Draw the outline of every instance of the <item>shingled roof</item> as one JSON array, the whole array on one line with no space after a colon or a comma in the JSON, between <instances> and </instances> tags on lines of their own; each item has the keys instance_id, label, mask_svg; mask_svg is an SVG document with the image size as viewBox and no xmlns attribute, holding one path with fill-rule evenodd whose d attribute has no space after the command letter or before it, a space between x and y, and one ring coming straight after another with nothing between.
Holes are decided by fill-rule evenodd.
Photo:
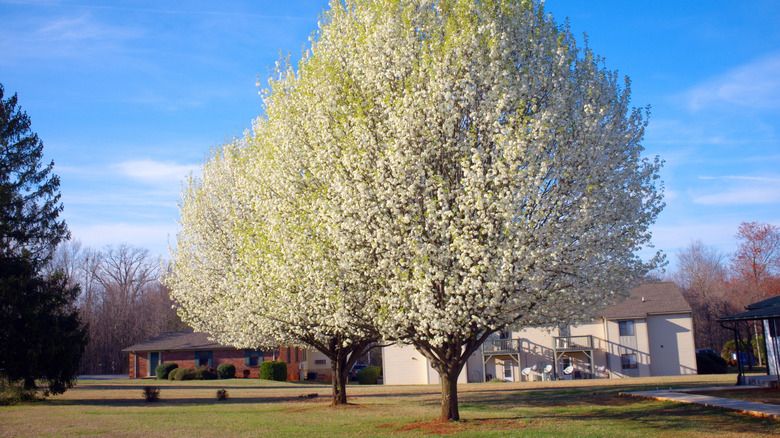
<instances>
[{"instance_id":1,"label":"shingled roof","mask_svg":"<svg viewBox=\"0 0 780 438\"><path fill-rule=\"evenodd\" d=\"M780 296L776 296L747 306L748 311L724 317L719 321L743 321L758 320L780 318Z\"/></svg>"},{"instance_id":2,"label":"shingled roof","mask_svg":"<svg viewBox=\"0 0 780 438\"><path fill-rule=\"evenodd\" d=\"M691 307L678 287L673 282L660 282L643 284L631 290L630 296L612 306L608 307L603 311L601 316L611 319L618 318L642 318L648 315L658 314L691 313Z\"/></svg>"},{"instance_id":3,"label":"shingled roof","mask_svg":"<svg viewBox=\"0 0 780 438\"><path fill-rule=\"evenodd\" d=\"M179 331L177 332L167 332L137 344L133 345L122 350L124 352L183 350L225 349L232 349L236 347L223 345L212 341L208 339L208 334L189 331Z\"/></svg>"}]
</instances>

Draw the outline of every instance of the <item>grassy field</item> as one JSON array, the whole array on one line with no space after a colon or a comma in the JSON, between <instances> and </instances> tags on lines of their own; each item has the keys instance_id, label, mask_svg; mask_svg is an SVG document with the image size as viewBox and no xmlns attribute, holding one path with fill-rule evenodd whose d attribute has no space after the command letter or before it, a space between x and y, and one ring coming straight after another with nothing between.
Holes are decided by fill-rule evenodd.
<instances>
[{"instance_id":1,"label":"grassy field","mask_svg":"<svg viewBox=\"0 0 780 438\"><path fill-rule=\"evenodd\" d=\"M350 405L339 408L328 407L330 386L247 380L169 382L120 380L116 381L84 381L64 394L42 402L0 408L0 436L294 436L307 437L330 436L425 436L436 435L501 437L508 436L719 436L780 436L780 422L707 407L616 396L622 391L727 385L734 384L734 375L607 380L469 384L460 386L461 422L449 424L436 421L439 410L439 386L349 386ZM145 384L161 387L160 400L154 403L145 402L141 393ZM216 390L226 388L230 398L224 402L216 400Z\"/></svg>"}]
</instances>

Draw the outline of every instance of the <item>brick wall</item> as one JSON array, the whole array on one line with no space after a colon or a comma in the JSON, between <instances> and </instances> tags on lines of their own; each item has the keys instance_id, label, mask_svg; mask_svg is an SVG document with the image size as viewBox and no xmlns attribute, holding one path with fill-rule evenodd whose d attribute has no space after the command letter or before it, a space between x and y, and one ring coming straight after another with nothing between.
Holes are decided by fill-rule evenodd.
<instances>
[{"instance_id":1,"label":"brick wall","mask_svg":"<svg viewBox=\"0 0 780 438\"><path fill-rule=\"evenodd\" d=\"M145 351L137 354L137 377L142 378L148 376L148 355Z\"/></svg>"},{"instance_id":2,"label":"brick wall","mask_svg":"<svg viewBox=\"0 0 780 438\"><path fill-rule=\"evenodd\" d=\"M135 354L130 352L129 357L129 378L131 378L131 379L135 377L134 372L135 374Z\"/></svg>"},{"instance_id":3,"label":"brick wall","mask_svg":"<svg viewBox=\"0 0 780 438\"><path fill-rule=\"evenodd\" d=\"M229 350L212 350L212 366L215 370L221 363L232 363L236 368L236 377L244 377L244 371L248 370L248 378L259 378L259 366L246 366L244 349L231 349ZM303 353L301 349L292 347L288 348L281 348L275 351L263 351L263 361L277 360L287 362L288 381L300 381L301 373L300 365L303 361ZM193 349L184 351L160 351L160 363L172 362L177 364L180 368L195 368L195 353ZM138 378L148 377L148 352L143 352L137 352ZM136 354L130 352L129 356L130 366L130 378L136 377L134 374L136 362ZM154 370L151 375L154 376Z\"/></svg>"}]
</instances>

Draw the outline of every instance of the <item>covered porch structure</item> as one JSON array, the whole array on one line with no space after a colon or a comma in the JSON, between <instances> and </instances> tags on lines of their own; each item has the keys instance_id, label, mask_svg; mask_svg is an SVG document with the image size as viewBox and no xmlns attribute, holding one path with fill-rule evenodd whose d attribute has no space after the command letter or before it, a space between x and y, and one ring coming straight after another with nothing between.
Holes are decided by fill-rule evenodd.
<instances>
[{"instance_id":1,"label":"covered porch structure","mask_svg":"<svg viewBox=\"0 0 780 438\"><path fill-rule=\"evenodd\" d=\"M721 319L721 324L734 332L737 355L738 374L737 385L752 384L760 386L767 386L780 387L780 296L748 305L746 312L730 315ZM759 379L751 378L751 382L746 381L743 370L740 337L739 322L761 321L764 333L764 342L767 355L767 376Z\"/></svg>"},{"instance_id":2,"label":"covered porch structure","mask_svg":"<svg viewBox=\"0 0 780 438\"><path fill-rule=\"evenodd\" d=\"M593 378L594 372L593 339L593 335L587 335L583 336L560 336L554 338L554 356L555 360L554 364L555 370L555 374L559 377L571 375L574 379L585 378ZM582 373L574 368L573 364L573 360L579 357L585 357L585 361L588 365L588 372Z\"/></svg>"}]
</instances>

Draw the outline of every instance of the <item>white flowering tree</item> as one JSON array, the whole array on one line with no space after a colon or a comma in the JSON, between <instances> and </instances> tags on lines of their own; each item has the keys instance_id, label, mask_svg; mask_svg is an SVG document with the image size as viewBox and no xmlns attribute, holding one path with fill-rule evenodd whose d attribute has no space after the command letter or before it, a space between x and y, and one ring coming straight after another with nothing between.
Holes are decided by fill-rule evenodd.
<instances>
[{"instance_id":1,"label":"white flowering tree","mask_svg":"<svg viewBox=\"0 0 780 438\"><path fill-rule=\"evenodd\" d=\"M659 259L644 262L634 254L650 241L649 227L663 206L657 180L660 162L642 159L643 115L629 107L630 91L586 48L578 48L567 28L558 27L537 1L495 0L334 0L296 70L282 63L265 98L265 114L246 137L219 195L203 187L199 190L222 209L231 210L231 221L215 221L228 234L214 245L230 283L242 284L242 291L256 290L277 307L310 293L314 305L286 314L280 336L294 332L289 322L303 314L334 313L333 327L351 327L343 342L350 345L378 327L385 338L414 345L440 374L442 385L441 419L458 420L457 379L467 360L493 332L512 326L587 320L610 296L623 293ZM219 318L224 308L242 299L218 284L191 297L197 309L203 301L216 301L214 313L197 313L192 320ZM255 301L238 320L281 319ZM185 226L177 249L192 236ZM190 259L199 259L201 244L194 244ZM186 195L182 215L185 224L188 203ZM316 333L321 328L313 323L305 326ZM227 193L243 193L233 200Z\"/></svg>"},{"instance_id":2,"label":"white flowering tree","mask_svg":"<svg viewBox=\"0 0 780 438\"><path fill-rule=\"evenodd\" d=\"M285 120L276 141L291 145L304 173L317 176L328 194L313 204L327 220L331 239L352 264L348 270L374 278L381 303L375 318L387 338L411 343L428 358L442 379L442 419L459 420L456 380L467 360L492 333L510 326L587 320L611 295L625 293L633 282L660 261L643 262L634 254L651 239L647 230L663 206L656 180L661 163L643 159L640 143L645 125L641 111L630 109L628 82L621 87L616 74L603 68L588 48L578 48L567 28L558 27L537 2L505 0L386 0L333 2L320 31L296 72L288 70L269 96L270 106L294 102L268 118Z\"/></svg>"},{"instance_id":3,"label":"white flowering tree","mask_svg":"<svg viewBox=\"0 0 780 438\"><path fill-rule=\"evenodd\" d=\"M190 178L182 196L181 209L181 229L166 280L183 320L197 330L208 333L221 342L243 348L273 348L293 344L322 351L331 361L334 405L346 403L346 383L349 371L357 360L379 337L371 319L373 302L363 288L368 281L355 281L339 267L338 254L320 231L306 198L317 194L298 171L277 170L284 164L284 151L274 148L267 141L265 123L261 121L256 126L256 136L249 135L217 150L203 167L201 178Z\"/></svg>"}]
</instances>

